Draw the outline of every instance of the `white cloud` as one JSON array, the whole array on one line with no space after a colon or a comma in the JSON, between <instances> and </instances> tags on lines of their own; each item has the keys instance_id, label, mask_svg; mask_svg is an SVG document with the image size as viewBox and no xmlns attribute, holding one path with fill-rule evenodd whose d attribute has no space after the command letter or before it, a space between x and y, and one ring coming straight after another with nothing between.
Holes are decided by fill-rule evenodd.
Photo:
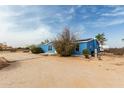
<instances>
[{"instance_id":1,"label":"white cloud","mask_svg":"<svg viewBox=\"0 0 124 93\"><path fill-rule=\"evenodd\" d=\"M81 5L77 5L76 9L77 8L81 8L83 6Z\"/></svg>"},{"instance_id":2,"label":"white cloud","mask_svg":"<svg viewBox=\"0 0 124 93\"><path fill-rule=\"evenodd\" d=\"M14 32L7 30L3 30L5 31L0 32L0 41L3 42L8 42L9 45L18 46L24 46L30 44L35 44L39 43L44 40L49 38L50 39L54 38L54 33L53 35L50 31L50 28L46 26L41 26L31 32L27 31L26 33L26 31L18 32Z\"/></svg>"},{"instance_id":3,"label":"white cloud","mask_svg":"<svg viewBox=\"0 0 124 93\"><path fill-rule=\"evenodd\" d=\"M102 16L124 16L124 7L122 6L111 6L111 8L115 8L110 12L102 14Z\"/></svg>"},{"instance_id":4,"label":"white cloud","mask_svg":"<svg viewBox=\"0 0 124 93\"><path fill-rule=\"evenodd\" d=\"M57 20L62 23L66 23L68 21L72 20L74 16L75 12L74 8L72 7L68 12L67 10L65 14L61 13L56 13L55 15L55 19L59 19ZM56 20L52 21L53 22Z\"/></svg>"},{"instance_id":5,"label":"white cloud","mask_svg":"<svg viewBox=\"0 0 124 93\"><path fill-rule=\"evenodd\" d=\"M71 32L72 30L77 37L78 38L80 39L82 36L86 31L84 26L83 25L75 25L75 26L71 28ZM74 27L76 26L76 28Z\"/></svg>"},{"instance_id":6,"label":"white cloud","mask_svg":"<svg viewBox=\"0 0 124 93\"><path fill-rule=\"evenodd\" d=\"M82 18L85 19L89 18L91 16L87 15L83 15Z\"/></svg>"},{"instance_id":7,"label":"white cloud","mask_svg":"<svg viewBox=\"0 0 124 93\"><path fill-rule=\"evenodd\" d=\"M109 13L102 14L102 16L124 16L124 11L120 11L122 12Z\"/></svg>"},{"instance_id":8,"label":"white cloud","mask_svg":"<svg viewBox=\"0 0 124 93\"><path fill-rule=\"evenodd\" d=\"M48 26L41 23L40 24L40 25L30 31L22 31L22 29L18 27L21 25L15 23L14 21L9 21L12 17L21 15L21 13L8 11L3 11L5 10L0 9L0 42L6 42L10 45L15 46L23 46L31 44L36 44L41 42L41 41L50 38L48 39L53 38L54 38L54 34L51 33L51 28ZM16 29L17 27L17 31L13 31ZM34 20L33 18L32 20ZM17 21L19 21L18 19Z\"/></svg>"},{"instance_id":9,"label":"white cloud","mask_svg":"<svg viewBox=\"0 0 124 93\"><path fill-rule=\"evenodd\" d=\"M124 19L117 19L107 20L103 18L101 19L99 19L95 22L91 22L86 24L93 26L91 27L105 27L117 25L124 24Z\"/></svg>"},{"instance_id":10,"label":"white cloud","mask_svg":"<svg viewBox=\"0 0 124 93\"><path fill-rule=\"evenodd\" d=\"M114 20L110 22L107 23L109 24L105 24L109 26L122 24L124 23L124 20L120 19L121 20L118 19L116 20Z\"/></svg>"},{"instance_id":11,"label":"white cloud","mask_svg":"<svg viewBox=\"0 0 124 93\"><path fill-rule=\"evenodd\" d=\"M74 7L71 7L68 13L71 14L73 14L75 11Z\"/></svg>"},{"instance_id":12,"label":"white cloud","mask_svg":"<svg viewBox=\"0 0 124 93\"><path fill-rule=\"evenodd\" d=\"M75 15L76 8L75 7L71 7L69 11L67 13L66 20L70 20L73 19L73 18ZM65 19L64 17L63 19Z\"/></svg>"},{"instance_id":13,"label":"white cloud","mask_svg":"<svg viewBox=\"0 0 124 93\"><path fill-rule=\"evenodd\" d=\"M113 6L114 10L111 12L115 12L115 13L120 11L124 11L124 7L122 6Z\"/></svg>"}]
</instances>

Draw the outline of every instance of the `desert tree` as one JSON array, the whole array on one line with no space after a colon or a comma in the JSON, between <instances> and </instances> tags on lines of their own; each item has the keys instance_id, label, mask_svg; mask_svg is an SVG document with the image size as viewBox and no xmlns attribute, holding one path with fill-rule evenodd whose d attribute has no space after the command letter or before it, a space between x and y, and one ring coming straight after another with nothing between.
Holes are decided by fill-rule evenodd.
<instances>
[{"instance_id":1,"label":"desert tree","mask_svg":"<svg viewBox=\"0 0 124 93\"><path fill-rule=\"evenodd\" d=\"M49 43L50 41L47 39L43 41L42 40L41 44Z\"/></svg>"},{"instance_id":2,"label":"desert tree","mask_svg":"<svg viewBox=\"0 0 124 93\"><path fill-rule=\"evenodd\" d=\"M47 39L43 41L45 42L43 43L47 43L51 42Z\"/></svg>"},{"instance_id":3,"label":"desert tree","mask_svg":"<svg viewBox=\"0 0 124 93\"><path fill-rule=\"evenodd\" d=\"M63 32L58 34L57 38L53 41L53 44L57 52L60 56L71 56L73 52L75 47L75 43L74 43L76 39L76 35L75 37L74 33L70 32L71 31L67 28L64 28Z\"/></svg>"},{"instance_id":4,"label":"desert tree","mask_svg":"<svg viewBox=\"0 0 124 93\"><path fill-rule=\"evenodd\" d=\"M105 38L105 34L103 33L99 34L101 33L98 34L94 37L97 39L101 46L100 47L100 51L102 48L102 52L104 50L103 47L103 45L106 43L104 42L108 40ZM101 53L97 53L99 54L97 56L100 61L101 59Z\"/></svg>"},{"instance_id":5,"label":"desert tree","mask_svg":"<svg viewBox=\"0 0 124 93\"><path fill-rule=\"evenodd\" d=\"M98 34L94 37L99 41L101 45L105 45L104 44L107 39L105 38L105 34L103 33L99 34L101 33Z\"/></svg>"},{"instance_id":6,"label":"desert tree","mask_svg":"<svg viewBox=\"0 0 124 93\"><path fill-rule=\"evenodd\" d=\"M2 51L2 47L0 45L0 51Z\"/></svg>"}]
</instances>

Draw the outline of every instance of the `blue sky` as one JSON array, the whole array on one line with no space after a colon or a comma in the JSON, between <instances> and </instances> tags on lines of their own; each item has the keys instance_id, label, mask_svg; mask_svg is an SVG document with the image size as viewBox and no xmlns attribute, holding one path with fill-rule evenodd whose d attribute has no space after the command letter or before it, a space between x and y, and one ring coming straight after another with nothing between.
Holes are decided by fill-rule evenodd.
<instances>
[{"instance_id":1,"label":"blue sky","mask_svg":"<svg viewBox=\"0 0 124 93\"><path fill-rule=\"evenodd\" d=\"M122 38L124 38L124 6L97 6L93 5L91 6L85 5L63 6L56 5L50 6L43 5L27 6L2 6L1 4L0 9L0 42L6 42L10 45L15 46L25 46L31 44L37 44L46 39L51 39L55 38L56 34L61 32L65 26L66 27L67 27L73 32L81 39L86 38L93 38L99 33L104 33L106 36L107 40L106 44L110 46L111 47L124 47L124 42L121 41Z\"/></svg>"}]
</instances>

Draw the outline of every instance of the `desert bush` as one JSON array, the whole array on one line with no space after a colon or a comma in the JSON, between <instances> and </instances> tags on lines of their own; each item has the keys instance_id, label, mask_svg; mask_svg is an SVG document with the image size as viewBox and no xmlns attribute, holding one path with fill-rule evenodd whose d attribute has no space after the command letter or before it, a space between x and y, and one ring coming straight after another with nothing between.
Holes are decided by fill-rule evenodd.
<instances>
[{"instance_id":1,"label":"desert bush","mask_svg":"<svg viewBox=\"0 0 124 93\"><path fill-rule=\"evenodd\" d=\"M15 48L11 49L10 48L10 52L16 52L18 50Z\"/></svg>"},{"instance_id":2,"label":"desert bush","mask_svg":"<svg viewBox=\"0 0 124 93\"><path fill-rule=\"evenodd\" d=\"M43 53L43 50L39 47L36 46L32 46L30 49L32 53L36 54Z\"/></svg>"},{"instance_id":3,"label":"desert bush","mask_svg":"<svg viewBox=\"0 0 124 93\"><path fill-rule=\"evenodd\" d=\"M23 51L24 53L29 52L31 51L28 49L24 49Z\"/></svg>"},{"instance_id":4,"label":"desert bush","mask_svg":"<svg viewBox=\"0 0 124 93\"><path fill-rule=\"evenodd\" d=\"M22 49L29 50L30 48L30 46L27 46Z\"/></svg>"},{"instance_id":5,"label":"desert bush","mask_svg":"<svg viewBox=\"0 0 124 93\"><path fill-rule=\"evenodd\" d=\"M53 41L53 44L57 52L60 56L71 56L73 52L75 47L75 43L74 42L76 39L75 35L72 33L70 33L70 30L66 28L65 28L63 32L59 34L57 38Z\"/></svg>"},{"instance_id":6,"label":"desert bush","mask_svg":"<svg viewBox=\"0 0 124 93\"><path fill-rule=\"evenodd\" d=\"M115 55L124 55L124 48L111 48L107 50L104 51L108 53L113 53Z\"/></svg>"},{"instance_id":7,"label":"desert bush","mask_svg":"<svg viewBox=\"0 0 124 93\"><path fill-rule=\"evenodd\" d=\"M1 46L0 49L1 52L3 50Z\"/></svg>"},{"instance_id":8,"label":"desert bush","mask_svg":"<svg viewBox=\"0 0 124 93\"><path fill-rule=\"evenodd\" d=\"M89 58L89 54L90 54L88 49L84 49L82 52L85 57L85 58Z\"/></svg>"},{"instance_id":9,"label":"desert bush","mask_svg":"<svg viewBox=\"0 0 124 93\"><path fill-rule=\"evenodd\" d=\"M17 49L24 49L22 47L18 47Z\"/></svg>"}]
</instances>

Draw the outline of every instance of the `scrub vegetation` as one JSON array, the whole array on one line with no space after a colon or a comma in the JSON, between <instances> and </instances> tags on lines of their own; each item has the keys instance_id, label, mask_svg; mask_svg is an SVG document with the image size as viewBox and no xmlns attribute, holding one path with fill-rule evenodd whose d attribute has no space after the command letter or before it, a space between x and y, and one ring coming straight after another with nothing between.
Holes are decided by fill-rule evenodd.
<instances>
[{"instance_id":1,"label":"scrub vegetation","mask_svg":"<svg viewBox=\"0 0 124 93\"><path fill-rule=\"evenodd\" d=\"M107 50L105 50L105 52L114 54L115 55L124 55L124 48L110 48Z\"/></svg>"},{"instance_id":2,"label":"scrub vegetation","mask_svg":"<svg viewBox=\"0 0 124 93\"><path fill-rule=\"evenodd\" d=\"M33 45L29 47L31 48L30 49L32 53L37 54L45 52L41 49L41 48L34 45Z\"/></svg>"},{"instance_id":3,"label":"scrub vegetation","mask_svg":"<svg viewBox=\"0 0 124 93\"><path fill-rule=\"evenodd\" d=\"M89 58L89 54L90 54L88 49L84 49L83 52L83 56L84 54L85 58Z\"/></svg>"},{"instance_id":4,"label":"scrub vegetation","mask_svg":"<svg viewBox=\"0 0 124 93\"><path fill-rule=\"evenodd\" d=\"M60 56L71 56L73 52L76 45L75 45L74 41L76 40L76 36L72 33L70 31L68 28L65 28L63 32L59 34L57 38L52 42L54 42L54 46L57 52Z\"/></svg>"}]
</instances>

